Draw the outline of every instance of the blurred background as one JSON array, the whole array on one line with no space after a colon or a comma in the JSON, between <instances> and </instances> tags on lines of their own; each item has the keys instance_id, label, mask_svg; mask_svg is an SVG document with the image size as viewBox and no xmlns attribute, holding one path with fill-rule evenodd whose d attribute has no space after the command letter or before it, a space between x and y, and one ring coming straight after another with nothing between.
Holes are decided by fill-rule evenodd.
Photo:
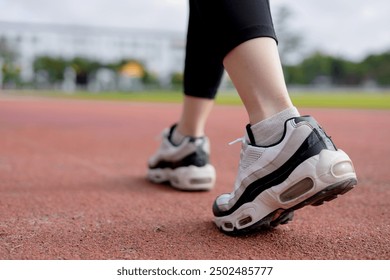
<instances>
[{"instance_id":1,"label":"blurred background","mask_svg":"<svg viewBox=\"0 0 390 280\"><path fill-rule=\"evenodd\" d=\"M161 89L180 90L182 85L188 8L187 0L74 0L60 1L38 0L0 0L0 88L10 90L32 89L61 91L70 93L78 91L103 92L126 92ZM390 4L389 0L330 0L326 1L298 0L270 0L275 25L280 42L279 48L287 82L290 88L328 88L356 89L370 91L388 91L390 87L390 19L388 15ZM226 74L221 88L226 89L233 88Z\"/></svg>"}]
</instances>

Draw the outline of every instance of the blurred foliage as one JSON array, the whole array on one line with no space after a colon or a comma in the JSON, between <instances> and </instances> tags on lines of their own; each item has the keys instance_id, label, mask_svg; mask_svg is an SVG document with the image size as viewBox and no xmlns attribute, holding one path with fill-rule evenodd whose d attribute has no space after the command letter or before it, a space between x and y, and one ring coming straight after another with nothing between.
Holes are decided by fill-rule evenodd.
<instances>
[{"instance_id":1,"label":"blurred foliage","mask_svg":"<svg viewBox=\"0 0 390 280\"><path fill-rule=\"evenodd\" d=\"M173 73L171 76L171 84L173 88L177 89L181 89L183 86L184 81L184 77L183 73L182 73L176 72L178 73Z\"/></svg>"},{"instance_id":2,"label":"blurred foliage","mask_svg":"<svg viewBox=\"0 0 390 280\"><path fill-rule=\"evenodd\" d=\"M381 54L371 55L360 62L354 62L346 60L342 58L327 55L317 52L306 58L300 63L296 65L288 65L284 66L286 81L289 84L301 84L305 85L317 83L319 77L326 77L328 82L333 85L343 85L358 86L370 81L376 82L378 85L385 86L390 86L390 51Z\"/></svg>"},{"instance_id":3,"label":"blurred foliage","mask_svg":"<svg viewBox=\"0 0 390 280\"><path fill-rule=\"evenodd\" d=\"M341 57L336 57L319 52L315 52L305 58L299 64L284 65L285 79L288 84L305 85L317 85L356 86L369 85L390 86L390 50L383 53L372 54L358 62L350 61ZM142 61L129 58L109 63L103 63L97 60L80 57L68 59L61 57L46 56L36 57L33 63L33 68L36 84L41 83L48 86L57 85L64 81L66 70L73 69L77 85L87 85L92 77L96 74L99 69L104 68L114 71L117 75L121 75L121 70L126 64L133 63L138 65L141 69L142 76L139 77L143 85L150 85L149 89L161 87L159 78L156 73L150 72ZM21 76L22 69L18 63L19 56L14 45L4 37L0 37L0 85L15 87L22 85ZM298 53L303 39L299 34L291 28L289 23L293 15L289 9L282 7L277 11L275 24L280 38L279 50L283 58ZM183 80L183 73L171 73L170 80L161 86L170 86L176 89L182 88Z\"/></svg>"},{"instance_id":4,"label":"blurred foliage","mask_svg":"<svg viewBox=\"0 0 390 280\"><path fill-rule=\"evenodd\" d=\"M325 83L332 85L360 86L367 82L374 82L381 86L390 86L390 51L387 52L368 56L360 62L353 62L339 57L335 57L318 52L316 52L304 59L301 63L294 65L285 65L284 67L286 82L290 84L311 85ZM67 67L72 67L78 76L83 75L89 76L93 74L102 67L110 69L118 73L123 66L130 62L138 63L143 68L143 75L140 80L146 85L158 85L158 77L154 74L148 71L144 65L140 62L132 59L124 59L114 63L106 64L80 57L69 60L45 56L35 58L34 65L34 70L36 74L43 70L47 73L49 82L53 83L62 81L64 77L64 72ZM170 81L173 88L180 88L183 82L183 73L172 73ZM18 75L20 69L14 67L6 70L7 76ZM4 70L5 65L3 67L3 74Z\"/></svg>"},{"instance_id":5,"label":"blurred foliage","mask_svg":"<svg viewBox=\"0 0 390 280\"><path fill-rule=\"evenodd\" d=\"M361 62L361 68L362 66L361 72L367 77L372 79L376 81L381 85L390 85L390 51L389 51L382 54L374 55L369 56Z\"/></svg>"},{"instance_id":6,"label":"blurred foliage","mask_svg":"<svg viewBox=\"0 0 390 280\"><path fill-rule=\"evenodd\" d=\"M90 74L95 73L98 69L102 67L102 64L96 61L80 57L76 57L74 58L68 62L73 69L76 73L77 74L86 74L84 73Z\"/></svg>"},{"instance_id":7,"label":"blurred foliage","mask_svg":"<svg viewBox=\"0 0 390 280\"><path fill-rule=\"evenodd\" d=\"M300 49L304 40L300 33L292 28L290 23L294 20L294 15L292 10L285 6L282 6L275 11L274 23L278 38L280 38L278 47L281 59L287 65L283 65L287 84L296 84L307 85L316 84L359 86L367 83L371 83L383 86L390 86L390 50L381 54L370 55L360 62L353 62L339 57L335 57L318 52L315 52L307 57L300 63L296 65L288 65L286 61L289 61L290 56L299 55Z\"/></svg>"},{"instance_id":8,"label":"blurred foliage","mask_svg":"<svg viewBox=\"0 0 390 280\"><path fill-rule=\"evenodd\" d=\"M8 44L5 38L1 37L0 40L0 68L2 81L0 81L0 88L3 83L6 84L12 84L16 85L20 83L20 75L21 69L17 63L17 59L18 55L14 48Z\"/></svg>"},{"instance_id":9,"label":"blurred foliage","mask_svg":"<svg viewBox=\"0 0 390 280\"><path fill-rule=\"evenodd\" d=\"M34 60L33 67L34 73L38 74L41 73L46 73L46 78L47 78L49 82L53 83L58 82L63 80L64 76L64 72L66 68L69 64L69 62L62 58L58 58L46 56L41 56L43 57L38 57Z\"/></svg>"},{"instance_id":10,"label":"blurred foliage","mask_svg":"<svg viewBox=\"0 0 390 280\"><path fill-rule=\"evenodd\" d=\"M142 69L142 75L141 79L144 84L158 84L158 77L147 70L143 63L133 59L123 59L119 61L105 64L98 61L80 57L77 57L69 60L59 57L40 56L36 58L33 65L34 71L36 73L43 72L47 73L49 82L51 83L60 82L64 79L64 72L67 67L71 67L75 71L77 80L82 84L87 81L89 77L96 73L99 69L104 68L112 70L116 73L119 74L123 66L129 63L137 63Z\"/></svg>"}]
</instances>

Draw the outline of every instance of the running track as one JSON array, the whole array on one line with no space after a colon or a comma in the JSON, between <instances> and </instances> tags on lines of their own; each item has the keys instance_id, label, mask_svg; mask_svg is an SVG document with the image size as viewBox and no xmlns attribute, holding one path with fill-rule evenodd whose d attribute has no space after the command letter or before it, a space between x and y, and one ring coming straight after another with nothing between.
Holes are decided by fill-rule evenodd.
<instances>
[{"instance_id":1,"label":"running track","mask_svg":"<svg viewBox=\"0 0 390 280\"><path fill-rule=\"evenodd\" d=\"M297 211L293 222L270 231L243 237L231 237L221 234L212 222L211 204L217 195L231 191L238 162L240 145L228 146L227 143L243 135L243 129L246 123L246 115L241 107L215 106L206 131L212 142L212 160L218 171L217 187L210 192L192 193L174 191L167 186L154 185L145 180L146 160L155 150L159 143L156 139L162 128L174 122L181 111L178 104L145 104L139 103L74 101L22 98L12 98L4 94L0 98L0 259L386 259L390 259L390 129L390 111L301 109L301 113L314 115L332 137L352 158L358 173L359 185L349 193L319 207L307 207Z\"/></svg>"}]
</instances>

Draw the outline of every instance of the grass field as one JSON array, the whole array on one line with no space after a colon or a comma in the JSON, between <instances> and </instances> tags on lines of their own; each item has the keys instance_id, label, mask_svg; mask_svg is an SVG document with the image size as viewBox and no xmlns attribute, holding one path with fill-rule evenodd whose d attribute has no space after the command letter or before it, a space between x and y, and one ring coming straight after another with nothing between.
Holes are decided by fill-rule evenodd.
<instances>
[{"instance_id":1,"label":"grass field","mask_svg":"<svg viewBox=\"0 0 390 280\"><path fill-rule=\"evenodd\" d=\"M329 108L345 108L368 109L390 109L390 91L377 93L357 92L327 92L295 92L290 95L296 107ZM103 92L99 93L83 92L68 93L47 91L11 91L6 93L7 95L48 97L53 98L64 98L88 100L106 100L121 101L144 102L153 102L178 103L182 101L182 93L178 91L156 91L130 92ZM217 97L216 104L233 105L238 105L242 104L237 94L233 92L221 92Z\"/></svg>"}]
</instances>

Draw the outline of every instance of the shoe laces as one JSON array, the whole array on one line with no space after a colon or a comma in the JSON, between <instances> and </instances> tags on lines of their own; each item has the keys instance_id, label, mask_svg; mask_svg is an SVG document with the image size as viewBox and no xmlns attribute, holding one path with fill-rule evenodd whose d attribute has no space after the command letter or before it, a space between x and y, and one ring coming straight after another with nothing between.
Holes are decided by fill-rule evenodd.
<instances>
[{"instance_id":1,"label":"shoe laces","mask_svg":"<svg viewBox=\"0 0 390 280\"><path fill-rule=\"evenodd\" d=\"M237 138L237 139L229 143L228 142L229 146L234 145L238 143L241 143L242 145L241 149L240 154L239 168L243 167L242 166L244 155L244 148L248 143L246 138L244 137L240 137L242 138ZM236 180L234 184L234 191L236 191L240 186L240 184L239 177L236 177Z\"/></svg>"},{"instance_id":2,"label":"shoe laces","mask_svg":"<svg viewBox=\"0 0 390 280\"><path fill-rule=\"evenodd\" d=\"M232 141L229 143L227 144L232 145L233 145L237 143L241 143L240 142L243 144L246 144L247 142L245 138L246 137L243 137L239 138L235 139L237 140Z\"/></svg>"}]
</instances>

